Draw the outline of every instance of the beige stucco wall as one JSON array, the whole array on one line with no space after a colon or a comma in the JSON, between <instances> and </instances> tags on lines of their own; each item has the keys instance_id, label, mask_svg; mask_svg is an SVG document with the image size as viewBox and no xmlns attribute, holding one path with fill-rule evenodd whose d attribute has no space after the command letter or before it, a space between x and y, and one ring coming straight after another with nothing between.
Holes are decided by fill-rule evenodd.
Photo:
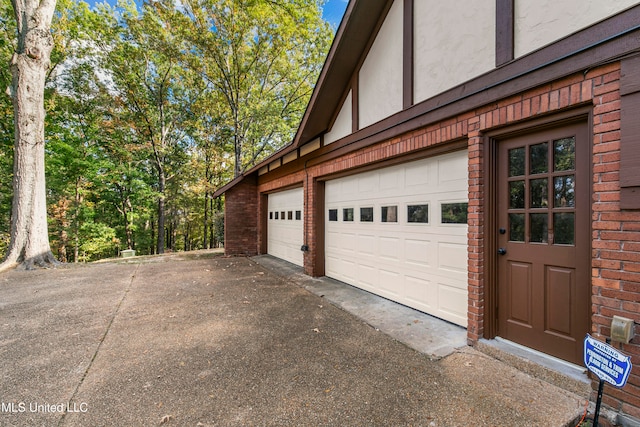
<instances>
[{"instance_id":1,"label":"beige stucco wall","mask_svg":"<svg viewBox=\"0 0 640 427\"><path fill-rule=\"evenodd\" d=\"M372 46L370 51L361 68L359 75L359 127L363 128L402 110L403 102L402 94L403 26L403 0L395 0Z\"/></svg>"},{"instance_id":2,"label":"beige stucco wall","mask_svg":"<svg viewBox=\"0 0 640 427\"><path fill-rule=\"evenodd\" d=\"M495 68L495 0L459 0L453 1L431 0L414 1L414 102L418 103Z\"/></svg>"},{"instance_id":3,"label":"beige stucco wall","mask_svg":"<svg viewBox=\"0 0 640 427\"><path fill-rule=\"evenodd\" d=\"M325 145L329 144L352 133L352 93L350 90L330 131L325 134L324 141Z\"/></svg>"},{"instance_id":4,"label":"beige stucco wall","mask_svg":"<svg viewBox=\"0 0 640 427\"><path fill-rule=\"evenodd\" d=\"M519 57L575 32L640 2L633 0L565 0L561 1L553 0L515 0L514 51L515 57Z\"/></svg>"}]
</instances>

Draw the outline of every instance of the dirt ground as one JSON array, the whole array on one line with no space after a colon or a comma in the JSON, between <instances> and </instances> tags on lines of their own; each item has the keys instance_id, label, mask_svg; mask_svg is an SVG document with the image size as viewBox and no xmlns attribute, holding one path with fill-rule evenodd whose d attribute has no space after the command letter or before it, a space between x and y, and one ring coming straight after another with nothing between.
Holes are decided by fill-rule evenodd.
<instances>
[{"instance_id":1,"label":"dirt ground","mask_svg":"<svg viewBox=\"0 0 640 427\"><path fill-rule=\"evenodd\" d=\"M0 425L5 426L347 426L566 426L581 417L585 399L532 377L468 347L435 361L393 339L346 312L248 258L226 258L212 251L125 260L29 272L13 271L0 275Z\"/></svg>"}]
</instances>

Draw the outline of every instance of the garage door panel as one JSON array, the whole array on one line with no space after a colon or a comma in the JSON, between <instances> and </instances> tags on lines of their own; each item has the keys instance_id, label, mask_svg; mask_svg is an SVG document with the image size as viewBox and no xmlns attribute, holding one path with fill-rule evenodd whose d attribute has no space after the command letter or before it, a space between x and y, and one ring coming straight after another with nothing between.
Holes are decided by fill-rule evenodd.
<instances>
[{"instance_id":1,"label":"garage door panel","mask_svg":"<svg viewBox=\"0 0 640 427\"><path fill-rule=\"evenodd\" d=\"M297 188L292 190L288 190L268 195L267 244L267 253L295 264L301 266L303 265L303 254L300 248L304 243L302 214L298 220L295 212L303 212L303 188Z\"/></svg>"},{"instance_id":2,"label":"garage door panel","mask_svg":"<svg viewBox=\"0 0 640 427\"><path fill-rule=\"evenodd\" d=\"M443 317L456 323L460 323L462 321L466 322L467 312L467 308L466 301L467 293L459 287L450 286L449 281L447 284L443 283L438 283L438 292L440 305L440 309L443 313Z\"/></svg>"},{"instance_id":3,"label":"garage door panel","mask_svg":"<svg viewBox=\"0 0 640 427\"><path fill-rule=\"evenodd\" d=\"M445 242L440 242L438 246L439 260L439 269L446 270L456 273L467 274L467 246L462 244L449 243Z\"/></svg>"},{"instance_id":4,"label":"garage door panel","mask_svg":"<svg viewBox=\"0 0 640 427\"><path fill-rule=\"evenodd\" d=\"M409 302L409 305L415 304L421 306L423 309L430 310L437 306L437 293L435 287L430 280L426 280L422 278L408 275L405 278L405 287L406 297Z\"/></svg>"},{"instance_id":5,"label":"garage door panel","mask_svg":"<svg viewBox=\"0 0 640 427\"><path fill-rule=\"evenodd\" d=\"M372 195L375 191L378 186L378 181L377 176L368 176L364 177L358 179L358 191L361 197L363 196L367 197Z\"/></svg>"},{"instance_id":6,"label":"garage door panel","mask_svg":"<svg viewBox=\"0 0 640 427\"><path fill-rule=\"evenodd\" d=\"M362 264L358 264L358 276L359 280L362 284L367 286L372 289L378 286L379 282L379 277L377 268L371 265Z\"/></svg>"},{"instance_id":7,"label":"garage door panel","mask_svg":"<svg viewBox=\"0 0 640 427\"><path fill-rule=\"evenodd\" d=\"M387 170L383 170L380 174L380 182L379 189L383 191L394 190L398 189L400 181L401 175L401 171L394 169Z\"/></svg>"},{"instance_id":8,"label":"garage door panel","mask_svg":"<svg viewBox=\"0 0 640 427\"><path fill-rule=\"evenodd\" d=\"M377 239L375 235L359 234L357 240L357 249L359 253L366 257L367 255L372 256L376 253L377 243Z\"/></svg>"},{"instance_id":9,"label":"garage door panel","mask_svg":"<svg viewBox=\"0 0 640 427\"><path fill-rule=\"evenodd\" d=\"M417 266L430 267L432 262L433 246L432 242L428 240L406 239L404 242L405 244L406 262Z\"/></svg>"},{"instance_id":10,"label":"garage door panel","mask_svg":"<svg viewBox=\"0 0 640 427\"><path fill-rule=\"evenodd\" d=\"M454 190L458 190L462 181L466 181L463 183L466 187L468 164L467 158L457 157L447 157L449 158L442 159L438 161L438 179L440 191L451 189Z\"/></svg>"},{"instance_id":11,"label":"garage door panel","mask_svg":"<svg viewBox=\"0 0 640 427\"><path fill-rule=\"evenodd\" d=\"M338 221L325 221L325 272L329 276L466 327L467 293L467 224L441 223L442 203L466 203L468 194L467 151L417 161L327 181L325 185L325 209L338 211ZM398 215L389 222L382 222L382 207L391 207ZM360 208L373 208L373 221L360 221ZM353 221L345 221L342 215L343 209L354 209ZM418 210L412 207L411 216L413 222L409 223L408 206L425 205Z\"/></svg>"},{"instance_id":12,"label":"garage door panel","mask_svg":"<svg viewBox=\"0 0 640 427\"><path fill-rule=\"evenodd\" d=\"M379 286L378 286L382 293L384 293L386 297L393 299L397 298L399 296L401 288L402 287L397 285L401 283L400 276L399 272L382 269L379 269Z\"/></svg>"},{"instance_id":13,"label":"garage door panel","mask_svg":"<svg viewBox=\"0 0 640 427\"><path fill-rule=\"evenodd\" d=\"M419 187L426 185L430 183L430 166L425 164L417 164L415 165L410 165L405 168L405 187L409 188L418 186Z\"/></svg>"}]
</instances>

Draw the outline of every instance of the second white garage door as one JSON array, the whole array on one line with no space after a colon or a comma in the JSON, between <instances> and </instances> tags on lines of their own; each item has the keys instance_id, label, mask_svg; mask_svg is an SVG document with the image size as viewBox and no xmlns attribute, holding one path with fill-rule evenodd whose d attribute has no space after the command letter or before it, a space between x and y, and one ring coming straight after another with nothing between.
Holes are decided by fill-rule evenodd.
<instances>
[{"instance_id":1,"label":"second white garage door","mask_svg":"<svg viewBox=\"0 0 640 427\"><path fill-rule=\"evenodd\" d=\"M267 248L267 253L303 267L303 252L300 250L304 240L303 233L303 222L302 218L303 206L303 188L297 188L268 195Z\"/></svg>"},{"instance_id":2,"label":"second white garage door","mask_svg":"<svg viewBox=\"0 0 640 427\"><path fill-rule=\"evenodd\" d=\"M326 275L465 327L467 323L467 217L468 195L467 151L439 156L327 181L325 187L325 246Z\"/></svg>"}]
</instances>

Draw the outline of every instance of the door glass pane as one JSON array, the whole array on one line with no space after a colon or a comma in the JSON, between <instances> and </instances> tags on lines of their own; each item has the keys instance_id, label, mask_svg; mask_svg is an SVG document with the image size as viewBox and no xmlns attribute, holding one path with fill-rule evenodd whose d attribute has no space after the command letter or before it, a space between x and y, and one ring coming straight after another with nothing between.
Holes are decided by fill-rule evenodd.
<instances>
[{"instance_id":1,"label":"door glass pane","mask_svg":"<svg viewBox=\"0 0 640 427\"><path fill-rule=\"evenodd\" d=\"M374 207L363 207L361 208L360 209L360 221L363 222L373 222L374 211Z\"/></svg>"},{"instance_id":2,"label":"door glass pane","mask_svg":"<svg viewBox=\"0 0 640 427\"><path fill-rule=\"evenodd\" d=\"M575 170L575 136L570 138L566 138L554 141L554 170L558 171Z\"/></svg>"},{"instance_id":3,"label":"door glass pane","mask_svg":"<svg viewBox=\"0 0 640 427\"><path fill-rule=\"evenodd\" d=\"M546 213L542 214L530 214L530 242L543 243L548 243L548 217Z\"/></svg>"},{"instance_id":4,"label":"door glass pane","mask_svg":"<svg viewBox=\"0 0 640 427\"><path fill-rule=\"evenodd\" d=\"M512 241L524 242L525 232L525 214L509 214L509 240Z\"/></svg>"},{"instance_id":5,"label":"door glass pane","mask_svg":"<svg viewBox=\"0 0 640 427\"><path fill-rule=\"evenodd\" d=\"M386 207L381 207L381 222L397 222L397 206L384 206Z\"/></svg>"},{"instance_id":6,"label":"door glass pane","mask_svg":"<svg viewBox=\"0 0 640 427\"><path fill-rule=\"evenodd\" d=\"M412 223L428 223L428 204L422 205L407 205L407 222Z\"/></svg>"},{"instance_id":7,"label":"door glass pane","mask_svg":"<svg viewBox=\"0 0 640 427\"><path fill-rule=\"evenodd\" d=\"M543 143L530 146L530 174L546 173L548 170L547 157L548 159L548 143Z\"/></svg>"},{"instance_id":8,"label":"door glass pane","mask_svg":"<svg viewBox=\"0 0 640 427\"><path fill-rule=\"evenodd\" d=\"M554 178L554 207L575 207L575 175L568 175Z\"/></svg>"},{"instance_id":9,"label":"door glass pane","mask_svg":"<svg viewBox=\"0 0 640 427\"><path fill-rule=\"evenodd\" d=\"M510 198L509 209L525 209L525 181L523 180L521 181L513 181L509 183L509 190Z\"/></svg>"},{"instance_id":10,"label":"door glass pane","mask_svg":"<svg viewBox=\"0 0 640 427\"><path fill-rule=\"evenodd\" d=\"M543 179L536 179L530 180L530 207L535 208L548 207L548 182L547 177Z\"/></svg>"},{"instance_id":11,"label":"door glass pane","mask_svg":"<svg viewBox=\"0 0 640 427\"><path fill-rule=\"evenodd\" d=\"M575 222L574 213L554 213L554 244L564 244L573 245L575 242L575 229L574 224Z\"/></svg>"},{"instance_id":12,"label":"door glass pane","mask_svg":"<svg viewBox=\"0 0 640 427\"><path fill-rule=\"evenodd\" d=\"M441 222L444 224L467 224L468 220L468 203L443 203L441 206Z\"/></svg>"},{"instance_id":13,"label":"door glass pane","mask_svg":"<svg viewBox=\"0 0 640 427\"><path fill-rule=\"evenodd\" d=\"M518 148L509 150L509 176L521 176L525 174L525 147Z\"/></svg>"},{"instance_id":14,"label":"door glass pane","mask_svg":"<svg viewBox=\"0 0 640 427\"><path fill-rule=\"evenodd\" d=\"M344 208L343 211L343 221L349 222L354 221L354 209L352 208Z\"/></svg>"},{"instance_id":15,"label":"door glass pane","mask_svg":"<svg viewBox=\"0 0 640 427\"><path fill-rule=\"evenodd\" d=\"M329 221L338 221L338 210L336 209L329 209ZM277 211L276 213L276 220L277 218Z\"/></svg>"}]
</instances>

